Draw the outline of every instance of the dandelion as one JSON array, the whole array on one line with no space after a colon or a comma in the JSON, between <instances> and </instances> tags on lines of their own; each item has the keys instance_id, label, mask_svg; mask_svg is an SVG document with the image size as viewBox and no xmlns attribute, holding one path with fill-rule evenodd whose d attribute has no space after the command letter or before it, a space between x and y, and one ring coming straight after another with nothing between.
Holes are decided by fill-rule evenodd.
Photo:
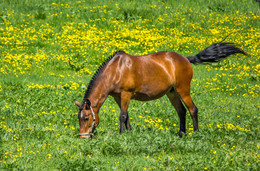
<instances>
[{"instance_id":1,"label":"dandelion","mask_svg":"<svg viewBox=\"0 0 260 171\"><path fill-rule=\"evenodd\" d=\"M47 154L47 158L51 158L53 156L51 154Z\"/></svg>"}]
</instances>

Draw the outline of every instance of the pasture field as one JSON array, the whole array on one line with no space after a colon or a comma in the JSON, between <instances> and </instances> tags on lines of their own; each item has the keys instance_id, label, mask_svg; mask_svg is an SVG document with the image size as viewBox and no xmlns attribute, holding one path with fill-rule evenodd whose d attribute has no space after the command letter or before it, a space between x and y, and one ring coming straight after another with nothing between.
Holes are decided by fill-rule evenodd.
<instances>
[{"instance_id":1,"label":"pasture field","mask_svg":"<svg viewBox=\"0 0 260 171\"><path fill-rule=\"evenodd\" d=\"M260 170L260 164L260 57L260 18L259 3L253 0L198 0L194 1L134 0L117 1L113 0L58 0L0 0L0 7L0 169L36 170ZM119 109L112 98L107 99L100 111L100 123L92 139L78 139L79 126L77 117L78 109L72 99L82 100L88 83L95 71L103 61L117 50L123 50L133 55L139 55L162 51L175 51L185 56L192 56L213 43L220 42L227 34L231 34L225 41L234 43L248 53L250 56L234 55L223 61L212 65L193 65L194 74L191 86L192 97L199 110L199 132L193 133L191 118L187 112L187 134L182 138L178 137L179 119L176 112L166 97L150 102L131 101L129 108L130 120L133 129L119 136Z\"/></svg>"}]
</instances>

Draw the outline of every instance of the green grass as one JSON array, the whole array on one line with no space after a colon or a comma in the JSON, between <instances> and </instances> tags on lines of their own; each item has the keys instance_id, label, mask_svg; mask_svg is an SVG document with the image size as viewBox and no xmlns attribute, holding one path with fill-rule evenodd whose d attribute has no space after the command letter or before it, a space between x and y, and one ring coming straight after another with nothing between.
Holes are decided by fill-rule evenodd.
<instances>
[{"instance_id":1,"label":"green grass","mask_svg":"<svg viewBox=\"0 0 260 171\"><path fill-rule=\"evenodd\" d=\"M228 1L229 0L167 1L156 0L150 1L61 1L55 2L48 0L1 0L0 5L0 164L0 169L43 170L259 170L260 153L259 128L260 117L259 52L259 3L252 0ZM132 129L119 136L119 108L110 96L99 111L100 123L92 139L78 139L79 126L77 116L78 109L72 99L82 99L89 81L100 64L115 51L120 49L134 55L140 55L164 50L177 52L185 56L194 55L211 44L220 41L230 33L232 33L225 41L234 43L247 52L250 56L235 55L217 64L210 66L201 65L193 66L194 76L191 85L191 93L193 100L199 109L199 132L193 133L191 118L187 112L187 134L182 138L178 137L179 119L176 112L166 97L153 101L146 102L130 101L129 112Z\"/></svg>"}]
</instances>

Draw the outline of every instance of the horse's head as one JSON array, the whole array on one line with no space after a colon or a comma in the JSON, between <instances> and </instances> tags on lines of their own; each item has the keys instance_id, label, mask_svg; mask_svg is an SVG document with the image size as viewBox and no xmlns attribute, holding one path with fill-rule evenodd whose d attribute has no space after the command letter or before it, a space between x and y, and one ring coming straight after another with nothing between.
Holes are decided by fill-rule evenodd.
<instances>
[{"instance_id":1,"label":"horse's head","mask_svg":"<svg viewBox=\"0 0 260 171\"><path fill-rule=\"evenodd\" d=\"M75 99L75 103L79 108L78 116L80 128L79 134L80 138L90 138L94 135L93 133L97 125L95 121L95 114L91 106L91 102L87 99L83 104L81 104L76 100Z\"/></svg>"}]
</instances>

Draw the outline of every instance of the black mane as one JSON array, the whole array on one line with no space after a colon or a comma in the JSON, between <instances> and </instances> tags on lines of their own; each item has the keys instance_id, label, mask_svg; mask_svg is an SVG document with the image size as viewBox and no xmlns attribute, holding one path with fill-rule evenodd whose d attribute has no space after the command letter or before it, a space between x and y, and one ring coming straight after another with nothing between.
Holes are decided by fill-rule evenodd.
<instances>
[{"instance_id":1,"label":"black mane","mask_svg":"<svg viewBox=\"0 0 260 171\"><path fill-rule=\"evenodd\" d=\"M99 67L97 71L95 73L91 79L89 83L83 99L83 105L84 103L87 99L88 99L93 87L94 87L95 82L100 74L101 74L104 68L109 61L117 54L121 53L125 53L125 52L120 50L118 51L117 51L112 55L105 60Z\"/></svg>"}]
</instances>

